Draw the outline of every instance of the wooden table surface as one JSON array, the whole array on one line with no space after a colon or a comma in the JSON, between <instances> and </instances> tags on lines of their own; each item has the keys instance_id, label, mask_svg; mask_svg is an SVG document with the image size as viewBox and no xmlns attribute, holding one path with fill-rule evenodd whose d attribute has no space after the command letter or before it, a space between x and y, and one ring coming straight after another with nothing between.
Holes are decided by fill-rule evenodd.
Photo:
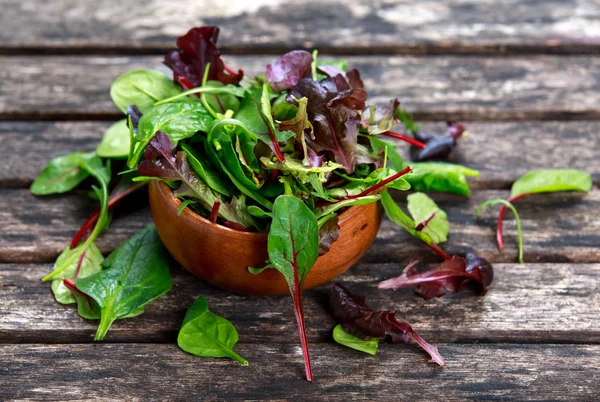
<instances>
[{"instance_id":1,"label":"wooden table surface","mask_svg":"<svg viewBox=\"0 0 600 402\"><path fill-rule=\"evenodd\" d=\"M340 0L297 2L286 0L220 2L216 0L145 1L119 0L82 1L0 0L0 399L67 400L221 400L225 399L328 400L597 400L600 393L600 189L600 2L596 0L531 1L461 0L348 2ZM40 280L95 204L82 189L64 196L33 197L27 188L48 159L75 150L93 150L107 127L121 115L109 99L109 85L119 74L135 68L160 68L161 56L191 25L220 24L227 64L258 74L276 55L295 48L320 49L322 55L345 57L362 71L370 98L380 102L395 95L433 130L446 118L466 120L470 133L451 160L480 170L471 198L438 193L432 196L447 213L452 227L447 249L451 254L475 249L494 263L496 278L485 298L468 291L427 302L409 290L378 291L377 282L398 274L406 262L418 257L433 263L436 256L386 220L374 244L362 260L338 279L357 293L364 294L375 308L394 309L428 340L436 342L447 363L443 369L427 363L425 355L415 345L383 345L375 358L333 343L331 333L334 323L326 303L331 283L305 293L306 324L314 365L315 383L306 383L291 305L287 297L243 297L204 285L173 263L174 287L170 293L149 305L142 316L115 322L103 343L92 342L96 323L82 320L73 308L55 303L48 284ZM505 222L507 252L500 254L495 245L495 220L491 213L476 220L474 207L486 199L508 196L511 183L528 169L571 166L593 174L594 188L587 196L572 193L534 196L519 203L525 239L525 264L516 264L516 231L512 216ZM239 353L251 362L247 368L228 360L202 359L183 353L174 342L187 307L201 294L206 296L213 311L231 320L240 333ZM144 195L132 205L121 207L98 244L104 254L151 221Z\"/></svg>"}]
</instances>

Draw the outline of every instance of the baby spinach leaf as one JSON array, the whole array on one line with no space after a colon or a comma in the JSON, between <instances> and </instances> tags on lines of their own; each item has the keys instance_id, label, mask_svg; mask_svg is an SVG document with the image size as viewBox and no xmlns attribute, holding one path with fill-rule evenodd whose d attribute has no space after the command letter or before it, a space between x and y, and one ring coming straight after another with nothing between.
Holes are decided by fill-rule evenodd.
<instances>
[{"instance_id":1,"label":"baby spinach leaf","mask_svg":"<svg viewBox=\"0 0 600 402\"><path fill-rule=\"evenodd\" d=\"M312 381L312 372L304 322L301 294L304 279L317 259L318 255L318 228L315 216L303 202L294 196L282 195L276 199L273 209L273 219L268 237L268 248L269 258L272 264L284 277L288 284L294 307L304 358L307 381Z\"/></svg>"},{"instance_id":2,"label":"baby spinach leaf","mask_svg":"<svg viewBox=\"0 0 600 402\"><path fill-rule=\"evenodd\" d=\"M130 314L135 311L139 312L142 307L169 291L172 285L171 279L168 268L168 255L161 242L155 227L151 225L142 230L122 244L112 253L106 259L103 264L103 270L90 276L75 280L77 288L94 299L101 309L101 320L94 340L102 340L113 322Z\"/></svg>"},{"instance_id":3,"label":"baby spinach leaf","mask_svg":"<svg viewBox=\"0 0 600 402\"><path fill-rule=\"evenodd\" d=\"M413 170L412 174L405 177L415 191L429 191L446 192L469 196L471 192L466 180L466 176L476 177L479 175L479 171L459 165L441 162L423 162L419 163L411 163Z\"/></svg>"},{"instance_id":4,"label":"baby spinach leaf","mask_svg":"<svg viewBox=\"0 0 600 402\"><path fill-rule=\"evenodd\" d=\"M52 291L57 302L64 304L71 304L76 302L75 296L72 294L70 289L65 286L63 279L83 278L100 271L102 262L104 259L101 253L95 243L91 243L85 251L80 257L73 261L58 275L54 277L51 287ZM59 255L55 263L55 267L61 266L73 254L79 250L68 247Z\"/></svg>"},{"instance_id":5,"label":"baby spinach leaf","mask_svg":"<svg viewBox=\"0 0 600 402\"><path fill-rule=\"evenodd\" d=\"M421 225L420 231L426 234L436 243L441 243L446 241L449 230L449 225L446 213L438 207L436 203L424 193L417 192L409 195L407 198L407 206L410 213L417 226Z\"/></svg>"},{"instance_id":6,"label":"baby spinach leaf","mask_svg":"<svg viewBox=\"0 0 600 402\"><path fill-rule=\"evenodd\" d=\"M111 97L115 105L124 113L130 105L136 105L143 114L151 109L157 101L179 94L181 92L181 88L173 83L171 79L161 72L153 70L134 70L126 73L118 77L113 83L110 90Z\"/></svg>"},{"instance_id":7,"label":"baby spinach leaf","mask_svg":"<svg viewBox=\"0 0 600 402\"><path fill-rule=\"evenodd\" d=\"M589 173L573 169L546 169L530 171L514 182L511 191L511 198L523 194L550 192L573 191L578 191L587 192L591 190L592 184L591 176Z\"/></svg>"},{"instance_id":8,"label":"baby spinach leaf","mask_svg":"<svg viewBox=\"0 0 600 402\"><path fill-rule=\"evenodd\" d=\"M340 344L356 350L364 352L375 356L378 350L379 340L376 338L372 338L368 340L358 338L346 332L341 325L338 324L333 331L333 337L334 341Z\"/></svg>"},{"instance_id":9,"label":"baby spinach leaf","mask_svg":"<svg viewBox=\"0 0 600 402\"><path fill-rule=\"evenodd\" d=\"M37 195L44 195L68 192L78 185L90 175L81 165L81 161L85 158L89 158L90 154L81 152L76 152L55 158L48 163L30 187L32 194Z\"/></svg>"},{"instance_id":10,"label":"baby spinach leaf","mask_svg":"<svg viewBox=\"0 0 600 402\"><path fill-rule=\"evenodd\" d=\"M423 231L423 228L428 224L427 219L423 222L416 222L407 215L402 210L395 202L386 190L385 190L380 193L382 204L389 219L403 228L410 234L426 243L436 254L447 260L452 258L442 250L434 241L428 233Z\"/></svg>"},{"instance_id":11,"label":"baby spinach leaf","mask_svg":"<svg viewBox=\"0 0 600 402\"><path fill-rule=\"evenodd\" d=\"M177 342L179 347L186 352L200 357L211 358L229 357L247 367L248 362L234 351L233 348L238 340L238 332L230 321L209 311L207 302L204 296L200 296L188 310L178 335Z\"/></svg>"},{"instance_id":12,"label":"baby spinach leaf","mask_svg":"<svg viewBox=\"0 0 600 402\"><path fill-rule=\"evenodd\" d=\"M251 215L260 218L270 218L272 217L272 213L267 211L262 210L259 206L251 205L247 207L247 212Z\"/></svg>"},{"instance_id":13,"label":"baby spinach leaf","mask_svg":"<svg viewBox=\"0 0 600 402\"><path fill-rule=\"evenodd\" d=\"M130 150L130 130L127 124L127 119L122 119L110 126L106 131L100 143L96 149L96 154L103 158L127 158Z\"/></svg>"},{"instance_id":14,"label":"baby spinach leaf","mask_svg":"<svg viewBox=\"0 0 600 402\"><path fill-rule=\"evenodd\" d=\"M146 146L158 131L162 131L169 135L172 141L175 145L180 140L191 137L198 131L208 131L214 119L208 112L199 102L195 101L183 102L166 103L153 108L143 115L139 122L132 156L127 163L128 167L132 169L136 167Z\"/></svg>"}]
</instances>

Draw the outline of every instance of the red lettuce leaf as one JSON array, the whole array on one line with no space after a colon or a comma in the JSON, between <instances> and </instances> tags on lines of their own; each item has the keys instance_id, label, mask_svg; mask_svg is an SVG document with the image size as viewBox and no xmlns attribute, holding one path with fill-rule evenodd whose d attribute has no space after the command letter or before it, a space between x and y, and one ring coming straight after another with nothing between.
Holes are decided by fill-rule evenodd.
<instances>
[{"instance_id":1,"label":"red lettuce leaf","mask_svg":"<svg viewBox=\"0 0 600 402\"><path fill-rule=\"evenodd\" d=\"M448 130L446 135L435 135L419 131L415 131L413 134L415 139L426 144L426 148L411 147L411 159L415 161L435 160L446 159L457 144L457 140L463 135L466 130L466 126L464 124L452 122L448 122Z\"/></svg>"},{"instance_id":2,"label":"red lettuce leaf","mask_svg":"<svg viewBox=\"0 0 600 402\"><path fill-rule=\"evenodd\" d=\"M475 254L469 253L466 257L456 256L437 265L431 269L423 272L418 272L416 268L418 261L411 262L404 270L400 276L379 283L378 287L381 289L397 289L406 287L415 286L415 291L427 300L445 295L447 292L454 293L458 293L467 282L472 281L478 282L482 289L482 295L486 293L488 287L491 283L493 279L493 267L486 259Z\"/></svg>"},{"instance_id":3,"label":"red lettuce leaf","mask_svg":"<svg viewBox=\"0 0 600 402\"><path fill-rule=\"evenodd\" d=\"M342 165L348 174L352 173L355 165L357 138L361 120L359 112L365 108L366 92L361 89L348 89L341 92L332 92L318 82L308 79L301 79L289 94L297 100L305 96L308 100L307 110L309 121L313 124L314 138L307 136L306 140L310 148L317 153L324 151L331 153L333 161Z\"/></svg>"},{"instance_id":4,"label":"red lettuce leaf","mask_svg":"<svg viewBox=\"0 0 600 402\"><path fill-rule=\"evenodd\" d=\"M275 92L279 92L293 88L301 79L310 77L311 64L313 59L310 53L302 50L295 50L282 55L274 64L268 64L265 77Z\"/></svg>"},{"instance_id":5,"label":"red lettuce leaf","mask_svg":"<svg viewBox=\"0 0 600 402\"><path fill-rule=\"evenodd\" d=\"M243 77L243 71L240 69L237 74L226 68L220 56L221 53L216 44L219 33L219 28L212 26L191 28L187 34L178 38L176 43L179 50L175 50L170 52L165 55L164 63L174 71L174 81L179 84L179 78L184 78L195 87L201 86L205 69L207 64L210 63L210 68L207 79L219 81L225 84L232 84L237 85Z\"/></svg>"},{"instance_id":6,"label":"red lettuce leaf","mask_svg":"<svg viewBox=\"0 0 600 402\"><path fill-rule=\"evenodd\" d=\"M345 331L359 338L384 338L389 337L393 343L399 343L406 344L413 340L424 350L431 356L431 361L443 366L445 361L438 351L437 346L428 343L416 333L408 323L400 321L395 317L395 313L391 311L375 311L366 304L364 297L352 294L350 291L340 284L334 284L331 294L330 303L336 320L341 324Z\"/></svg>"}]
</instances>

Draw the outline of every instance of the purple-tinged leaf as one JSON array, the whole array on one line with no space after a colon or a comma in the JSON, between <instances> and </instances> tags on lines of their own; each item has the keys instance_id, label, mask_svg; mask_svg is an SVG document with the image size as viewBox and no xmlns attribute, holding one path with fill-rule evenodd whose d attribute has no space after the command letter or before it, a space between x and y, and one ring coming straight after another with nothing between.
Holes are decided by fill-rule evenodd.
<instances>
[{"instance_id":1,"label":"purple-tinged leaf","mask_svg":"<svg viewBox=\"0 0 600 402\"><path fill-rule=\"evenodd\" d=\"M274 64L268 64L265 77L275 92L279 92L293 88L301 79L310 77L311 64L313 59L310 53L302 50L295 50L282 55Z\"/></svg>"},{"instance_id":2,"label":"purple-tinged leaf","mask_svg":"<svg viewBox=\"0 0 600 402\"><path fill-rule=\"evenodd\" d=\"M326 221L319 229L319 256L324 255L329 252L331 247L334 242L338 240L339 236L340 228L338 221L339 221L337 216Z\"/></svg>"},{"instance_id":3,"label":"purple-tinged leaf","mask_svg":"<svg viewBox=\"0 0 600 402\"><path fill-rule=\"evenodd\" d=\"M452 122L448 122L448 130L446 135L439 136L419 131L415 131L413 134L416 140L426 144L425 148L411 147L411 158L415 161L438 160L447 158L451 152L457 145L457 140L463 135L466 130L466 126L464 124Z\"/></svg>"},{"instance_id":4,"label":"purple-tinged leaf","mask_svg":"<svg viewBox=\"0 0 600 402\"><path fill-rule=\"evenodd\" d=\"M216 44L219 33L219 28L212 26L205 26L190 29L187 34L178 38L176 43L179 50L175 50L166 54L164 63L172 69L174 73L174 81L179 84L179 78L183 78L196 87L201 85L206 66L210 63L209 72L206 80L212 80L219 81L224 84L232 84L237 85L243 77L243 72L241 69L236 73L229 70L225 67L224 63L220 57L221 53Z\"/></svg>"},{"instance_id":5,"label":"purple-tinged leaf","mask_svg":"<svg viewBox=\"0 0 600 402\"><path fill-rule=\"evenodd\" d=\"M439 353L436 345L429 344L416 332L412 328L408 323L400 321L395 317L395 313L391 311L375 311L367 305L364 297L353 294L341 284L335 283L331 293L330 302L334 316L346 332L359 338L390 338L392 342L406 344L413 340L432 357L430 361L442 366L444 365L444 359Z\"/></svg>"},{"instance_id":6,"label":"purple-tinged leaf","mask_svg":"<svg viewBox=\"0 0 600 402\"><path fill-rule=\"evenodd\" d=\"M468 253L465 258L454 255L451 260L447 260L424 272L418 272L416 267L419 261L412 261L404 270L400 276L382 282L377 286L381 289L397 289L407 287L416 286L415 291L427 300L445 295L447 292L454 293L458 293L467 282L472 281L478 282L482 289L482 295L486 293L488 287L491 283L493 279L493 269L491 264L484 258L474 254Z\"/></svg>"}]
</instances>

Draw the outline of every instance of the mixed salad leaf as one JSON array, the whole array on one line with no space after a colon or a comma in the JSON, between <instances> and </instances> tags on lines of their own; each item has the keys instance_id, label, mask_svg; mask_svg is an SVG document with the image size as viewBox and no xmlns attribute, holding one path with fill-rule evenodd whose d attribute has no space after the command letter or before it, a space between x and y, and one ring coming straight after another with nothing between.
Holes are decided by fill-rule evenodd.
<instances>
[{"instance_id":1,"label":"mixed salad leaf","mask_svg":"<svg viewBox=\"0 0 600 402\"><path fill-rule=\"evenodd\" d=\"M445 212L422 191L439 191L470 195L466 176L478 176L478 171L462 166L428 160L446 159L466 132L463 124L451 122L445 135L425 134L395 98L382 105L370 104L359 70L348 68L346 61L317 59L317 52L290 51L266 66L263 75L251 78L226 66L217 44L219 28L208 26L195 28L177 39L177 48L165 55L164 62L172 71L172 78L154 69L127 72L114 81L110 94L115 104L127 117L109 127L94 153L77 152L53 159L30 187L34 195L65 193L93 179L92 195L101 205L82 225L47 276L58 303L76 303L81 317L101 320L95 339L101 340L115 320L142 314L146 305L171 289L167 255L154 226L146 227L104 259L94 242L108 225L113 208L152 179L166 182L181 202L178 214L187 208L214 223L238 230L268 233L268 256L263 267L247 268L256 275L267 269L276 269L288 283L297 323L308 381L313 380L301 298L304 281L318 257L329 252L340 236L340 215L350 207L381 202L389 218L428 246L445 261L428 271L418 273L413 262L400 276L380 283L380 288L414 287L426 299L458 291L470 280L479 284L484 294L493 279L492 265L472 252L465 257L448 255L439 245L447 240L450 228ZM397 319L392 311L375 311L341 285L334 285L330 301L339 324L332 335L338 343L375 355L379 339L389 337L395 343L417 342L440 365L445 364L436 347L423 340L408 324ZM177 340L182 350L201 357L227 357L248 365L233 349L239 337L231 322L210 312L205 297L200 297L188 310ZM534 192L575 190L588 192L592 181L583 171L534 171L515 183L511 200L501 201L514 210L512 202ZM389 190L416 192L407 196L408 216L390 194ZM406 163L397 149L399 141L409 142L413 163ZM502 209L499 221L499 245L501 241ZM397 132L401 123L406 133Z\"/></svg>"}]
</instances>

